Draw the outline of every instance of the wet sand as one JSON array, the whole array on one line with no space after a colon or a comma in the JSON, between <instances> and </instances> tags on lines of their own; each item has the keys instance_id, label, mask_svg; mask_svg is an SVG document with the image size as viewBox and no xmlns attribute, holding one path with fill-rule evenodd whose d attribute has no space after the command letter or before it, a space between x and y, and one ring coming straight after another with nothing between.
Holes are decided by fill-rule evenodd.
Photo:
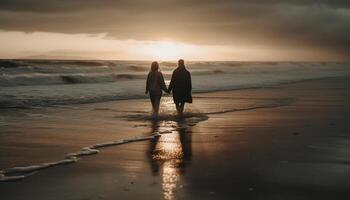
<instances>
[{"instance_id":1,"label":"wet sand","mask_svg":"<svg viewBox=\"0 0 350 200\"><path fill-rule=\"evenodd\" d=\"M0 150L0 169L62 160L67 153L75 152L86 146L136 136L147 136L159 131L160 136L154 139L103 148L98 154L80 158L79 162L45 169L20 181L8 182L0 182L1 199L10 200L25 199L216 199L346 199L350 197L348 189L350 185L350 123L350 79L326 79L266 88L210 93L196 94L192 105L188 106L188 113L182 118L175 117L174 107L169 97L163 98L160 121L148 120L150 106L148 100L139 100L117 101L104 103L32 109L12 110L4 110L1 115Z\"/></svg>"}]
</instances>

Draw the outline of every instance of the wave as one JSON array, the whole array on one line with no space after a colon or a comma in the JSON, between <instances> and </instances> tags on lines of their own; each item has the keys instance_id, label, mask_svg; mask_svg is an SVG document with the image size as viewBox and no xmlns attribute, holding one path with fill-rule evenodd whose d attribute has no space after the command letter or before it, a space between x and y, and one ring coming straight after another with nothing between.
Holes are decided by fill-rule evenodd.
<instances>
[{"instance_id":1,"label":"wave","mask_svg":"<svg viewBox=\"0 0 350 200\"><path fill-rule=\"evenodd\" d=\"M35 165L16 167L5 169L0 171L0 182L11 181L16 181L21 180L29 176L34 174L40 170L49 168L62 165L76 163L82 158L80 157L92 155L99 153L99 148L124 144L141 141L150 140L159 137L159 133L155 133L149 136L142 136L124 139L97 144L91 145L92 146L82 148L80 151L66 154L64 159L58 161L52 162L43 163Z\"/></svg>"},{"instance_id":2,"label":"wave","mask_svg":"<svg viewBox=\"0 0 350 200\"><path fill-rule=\"evenodd\" d=\"M132 65L125 67L129 70L139 72L144 72L149 71L149 67L142 66L136 65Z\"/></svg>"},{"instance_id":3,"label":"wave","mask_svg":"<svg viewBox=\"0 0 350 200\"><path fill-rule=\"evenodd\" d=\"M141 114L133 114L129 115L115 116L115 118L119 118L124 119L130 121L152 121L156 120L161 121L177 121L185 119L190 121L195 123L195 124L201 121L204 121L208 119L210 115L230 113L233 112L238 112L254 110L258 109L275 108L285 106L287 106L294 102L294 99L286 98L282 98L280 99L272 99L274 102L263 104L265 105L253 105L248 107L242 108L235 108L217 111L207 112L185 112L181 115L162 113L157 116L158 117L151 116L142 112ZM220 98L216 97L218 99L222 99L220 96Z\"/></svg>"},{"instance_id":4,"label":"wave","mask_svg":"<svg viewBox=\"0 0 350 200\"><path fill-rule=\"evenodd\" d=\"M123 116L114 116L117 118L121 118L130 121L155 121L153 120L162 121L177 121L183 119L190 119L194 122L197 123L208 119L208 117L206 113L198 113L186 112L181 115L170 114L166 114L162 113L160 114L156 117L148 115L142 114L135 114Z\"/></svg>"},{"instance_id":5,"label":"wave","mask_svg":"<svg viewBox=\"0 0 350 200\"><path fill-rule=\"evenodd\" d=\"M43 85L75 84L94 83L114 82L119 80L130 79L141 79L145 80L147 78L147 74L143 73L100 73L70 74L56 74L34 73L27 73L29 74L8 75L4 75L0 76L0 86L6 87L17 86ZM194 71L191 75L210 75L224 73L224 71L220 70L212 70L210 71ZM170 73L164 73L164 78L168 79L172 78Z\"/></svg>"},{"instance_id":6,"label":"wave","mask_svg":"<svg viewBox=\"0 0 350 200\"><path fill-rule=\"evenodd\" d=\"M22 66L27 66L21 62L17 61L7 60L3 60L1 61L0 62L0 68L14 68Z\"/></svg>"},{"instance_id":7,"label":"wave","mask_svg":"<svg viewBox=\"0 0 350 200\"><path fill-rule=\"evenodd\" d=\"M89 60L41 60L37 59L39 60L0 60L0 68L13 68L17 67L34 66L44 66L57 65L80 66L94 67L99 66L115 66L115 63L112 61Z\"/></svg>"},{"instance_id":8,"label":"wave","mask_svg":"<svg viewBox=\"0 0 350 200\"><path fill-rule=\"evenodd\" d=\"M59 83L62 84L69 84L88 83L94 83L111 82L115 81L118 79L118 75L111 74L103 75L81 75L77 74L79 75L60 75L59 78L63 81Z\"/></svg>"},{"instance_id":9,"label":"wave","mask_svg":"<svg viewBox=\"0 0 350 200\"><path fill-rule=\"evenodd\" d=\"M142 99L149 98L144 93L144 83L139 81L134 80L133 82L127 81L122 81L117 84L113 83L105 84L102 88L101 84L79 84L79 87L71 87L68 85L61 87L58 85L54 85L51 87L46 86L38 91L38 87L34 87L34 95L31 88L27 88L19 87L17 92L10 87L0 91L0 109L13 108L28 109L26 108L45 107L63 105L83 104L92 103L104 102L117 100L138 99ZM223 91L227 91L247 89L255 89L280 85L296 83L315 80L323 80L335 78L340 78L338 77L323 77L321 78L312 78L296 80L285 80L276 82L254 83L231 85L227 85L224 81L224 85L220 84L216 86L214 85L209 87L200 85L193 88L193 94L200 93ZM206 84L205 80L200 82L200 84ZM166 93L164 96L168 96Z\"/></svg>"},{"instance_id":10,"label":"wave","mask_svg":"<svg viewBox=\"0 0 350 200\"><path fill-rule=\"evenodd\" d=\"M143 61L138 62L134 61L85 61L90 65L99 63L99 66L87 66L81 65L82 61L41 61L43 64L38 61L15 61L18 65L22 62L27 65L33 65L28 67L0 68L0 108L29 108L38 106L43 107L55 105L60 105L101 102L115 100L142 98L148 98L144 95L145 81L149 66L149 62ZM348 63L275 63L249 62L189 62L188 67L192 75L193 93L235 90L241 89L258 88L314 80L333 78L350 77L350 67ZM161 63L161 68L167 84L169 83L172 71L175 63ZM61 66L62 62L66 65Z\"/></svg>"},{"instance_id":11,"label":"wave","mask_svg":"<svg viewBox=\"0 0 350 200\"><path fill-rule=\"evenodd\" d=\"M147 75L141 74L117 74L111 73L113 74L62 74L44 74L37 73L33 74L9 75L0 76L0 86L6 87L17 86L45 85L73 84L96 83L114 82L119 80L130 79L145 79Z\"/></svg>"}]
</instances>

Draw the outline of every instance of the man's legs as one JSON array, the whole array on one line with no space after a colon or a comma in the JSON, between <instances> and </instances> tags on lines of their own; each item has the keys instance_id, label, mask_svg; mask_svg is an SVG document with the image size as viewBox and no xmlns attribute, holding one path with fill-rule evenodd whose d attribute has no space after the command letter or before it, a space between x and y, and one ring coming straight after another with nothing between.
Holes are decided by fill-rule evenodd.
<instances>
[{"instance_id":1,"label":"man's legs","mask_svg":"<svg viewBox=\"0 0 350 200\"><path fill-rule=\"evenodd\" d=\"M181 113L183 113L185 104L185 102L181 102L180 109L181 109Z\"/></svg>"},{"instance_id":2,"label":"man's legs","mask_svg":"<svg viewBox=\"0 0 350 200\"><path fill-rule=\"evenodd\" d=\"M176 109L178 113L178 114L182 114L184 109L185 103L186 102L177 102L175 103L176 105Z\"/></svg>"},{"instance_id":3,"label":"man's legs","mask_svg":"<svg viewBox=\"0 0 350 200\"><path fill-rule=\"evenodd\" d=\"M181 103L177 102L175 103L177 112L180 113L180 104Z\"/></svg>"}]
</instances>

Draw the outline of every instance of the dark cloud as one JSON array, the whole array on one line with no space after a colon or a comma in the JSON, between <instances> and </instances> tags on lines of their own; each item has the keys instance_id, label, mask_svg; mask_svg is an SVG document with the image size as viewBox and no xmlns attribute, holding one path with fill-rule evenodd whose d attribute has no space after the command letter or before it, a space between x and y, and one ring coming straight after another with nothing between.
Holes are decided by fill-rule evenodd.
<instances>
[{"instance_id":1,"label":"dark cloud","mask_svg":"<svg viewBox=\"0 0 350 200\"><path fill-rule=\"evenodd\" d=\"M0 5L0 29L30 32L40 31L66 33L107 33L108 37L119 39L154 40L168 38L187 42L205 44L221 44L241 46L256 46L264 48L299 49L305 48L316 51L321 50L340 55L345 59L350 59L350 1L346 0L321 0L317 1L303 0L284 1L280 0L235 0L202 0L198 1L188 0L108 0L76 0L72 1L64 0L1 0Z\"/></svg>"}]
</instances>

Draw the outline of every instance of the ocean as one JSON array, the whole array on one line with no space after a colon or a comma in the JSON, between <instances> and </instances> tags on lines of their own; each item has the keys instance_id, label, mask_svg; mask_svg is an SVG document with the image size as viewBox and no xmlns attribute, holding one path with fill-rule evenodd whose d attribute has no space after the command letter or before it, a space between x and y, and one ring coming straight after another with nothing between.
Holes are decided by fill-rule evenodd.
<instances>
[{"instance_id":1,"label":"ocean","mask_svg":"<svg viewBox=\"0 0 350 200\"><path fill-rule=\"evenodd\" d=\"M151 61L119 61L85 60L78 61L62 60L0 60L0 108L27 108L100 102L115 100L143 98L148 97L144 94L146 77L150 67ZM319 79L350 76L350 63L344 62L239 62L235 61L225 62L200 62L193 61L185 63L192 76L193 92L196 93L266 87L283 84ZM176 62L160 62L160 69L168 84L173 70L176 68Z\"/></svg>"}]
</instances>

